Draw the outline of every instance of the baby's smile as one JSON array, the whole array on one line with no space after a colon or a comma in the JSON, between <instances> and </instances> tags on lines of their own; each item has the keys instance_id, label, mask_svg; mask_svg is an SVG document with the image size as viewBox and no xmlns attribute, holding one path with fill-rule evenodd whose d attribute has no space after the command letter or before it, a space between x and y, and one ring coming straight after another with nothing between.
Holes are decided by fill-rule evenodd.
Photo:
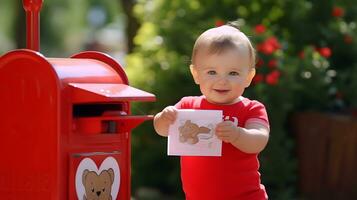
<instances>
[{"instance_id":1,"label":"baby's smile","mask_svg":"<svg viewBox=\"0 0 357 200\"><path fill-rule=\"evenodd\" d=\"M231 90L225 89L214 89L214 91L221 94L227 93Z\"/></svg>"}]
</instances>

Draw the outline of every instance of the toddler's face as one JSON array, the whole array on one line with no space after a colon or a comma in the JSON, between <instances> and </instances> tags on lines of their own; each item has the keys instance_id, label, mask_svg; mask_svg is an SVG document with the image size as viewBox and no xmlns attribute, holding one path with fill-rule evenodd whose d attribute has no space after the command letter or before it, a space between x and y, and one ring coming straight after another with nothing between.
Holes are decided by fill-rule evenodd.
<instances>
[{"instance_id":1,"label":"toddler's face","mask_svg":"<svg viewBox=\"0 0 357 200\"><path fill-rule=\"evenodd\" d=\"M196 84L199 84L201 92L209 102L216 104L232 104L238 101L238 97L242 95L246 87L248 87L255 73L254 69L250 69L250 60L247 53L237 49L230 49L232 50L227 50L219 54L211 54L204 50L198 52L195 59L195 65L190 68Z\"/></svg>"}]
</instances>

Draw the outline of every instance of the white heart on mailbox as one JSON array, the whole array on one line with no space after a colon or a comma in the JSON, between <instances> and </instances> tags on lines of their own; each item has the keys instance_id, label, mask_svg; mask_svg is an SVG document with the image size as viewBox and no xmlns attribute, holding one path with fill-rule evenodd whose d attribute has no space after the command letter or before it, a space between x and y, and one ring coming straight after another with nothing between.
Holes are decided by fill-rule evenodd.
<instances>
[{"instance_id":1,"label":"white heart on mailbox","mask_svg":"<svg viewBox=\"0 0 357 200\"><path fill-rule=\"evenodd\" d=\"M119 191L120 181L120 170L119 166L117 162L114 158L109 156L103 161L98 170L97 166L94 161L90 158L84 158L80 163L78 166L76 173L75 180L75 184L77 196L79 200L83 199L83 198L85 194L85 188L82 181L82 177L85 170L94 171L98 176L103 170L107 170L112 169L114 172L114 178L111 190L111 195L113 200L115 200L117 196Z\"/></svg>"}]
</instances>

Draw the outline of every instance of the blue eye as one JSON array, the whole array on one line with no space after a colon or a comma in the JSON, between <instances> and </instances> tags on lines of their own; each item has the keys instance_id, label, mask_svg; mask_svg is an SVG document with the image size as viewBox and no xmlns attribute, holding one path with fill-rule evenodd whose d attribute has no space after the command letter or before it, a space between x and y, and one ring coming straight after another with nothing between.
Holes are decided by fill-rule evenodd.
<instances>
[{"instance_id":1,"label":"blue eye","mask_svg":"<svg viewBox=\"0 0 357 200\"><path fill-rule=\"evenodd\" d=\"M234 71L228 73L230 74L228 75L237 76L240 74L238 72Z\"/></svg>"},{"instance_id":2,"label":"blue eye","mask_svg":"<svg viewBox=\"0 0 357 200\"><path fill-rule=\"evenodd\" d=\"M207 74L211 75L215 75L216 73L216 71L210 70L212 71L208 71Z\"/></svg>"}]
</instances>

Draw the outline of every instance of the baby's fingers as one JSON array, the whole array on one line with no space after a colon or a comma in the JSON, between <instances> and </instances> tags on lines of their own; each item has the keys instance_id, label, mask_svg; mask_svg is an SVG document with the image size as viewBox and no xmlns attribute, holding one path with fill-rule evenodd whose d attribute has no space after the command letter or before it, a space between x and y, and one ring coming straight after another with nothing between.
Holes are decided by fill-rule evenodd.
<instances>
[{"instance_id":1,"label":"baby's fingers","mask_svg":"<svg viewBox=\"0 0 357 200\"><path fill-rule=\"evenodd\" d=\"M229 136L223 132L216 132L216 134L217 138L225 142L229 142Z\"/></svg>"},{"instance_id":2,"label":"baby's fingers","mask_svg":"<svg viewBox=\"0 0 357 200\"><path fill-rule=\"evenodd\" d=\"M227 132L232 130L232 126L228 124L218 124L216 127L216 131L219 132Z\"/></svg>"},{"instance_id":3,"label":"baby's fingers","mask_svg":"<svg viewBox=\"0 0 357 200\"><path fill-rule=\"evenodd\" d=\"M164 115L163 113L163 118L166 120L170 121L171 123L175 121L176 119L176 115L172 113L165 113Z\"/></svg>"},{"instance_id":4,"label":"baby's fingers","mask_svg":"<svg viewBox=\"0 0 357 200\"><path fill-rule=\"evenodd\" d=\"M176 119L177 112L176 108L175 108L171 106L166 108L165 108L163 112L162 113L162 117L166 120L170 121L172 124Z\"/></svg>"}]
</instances>

